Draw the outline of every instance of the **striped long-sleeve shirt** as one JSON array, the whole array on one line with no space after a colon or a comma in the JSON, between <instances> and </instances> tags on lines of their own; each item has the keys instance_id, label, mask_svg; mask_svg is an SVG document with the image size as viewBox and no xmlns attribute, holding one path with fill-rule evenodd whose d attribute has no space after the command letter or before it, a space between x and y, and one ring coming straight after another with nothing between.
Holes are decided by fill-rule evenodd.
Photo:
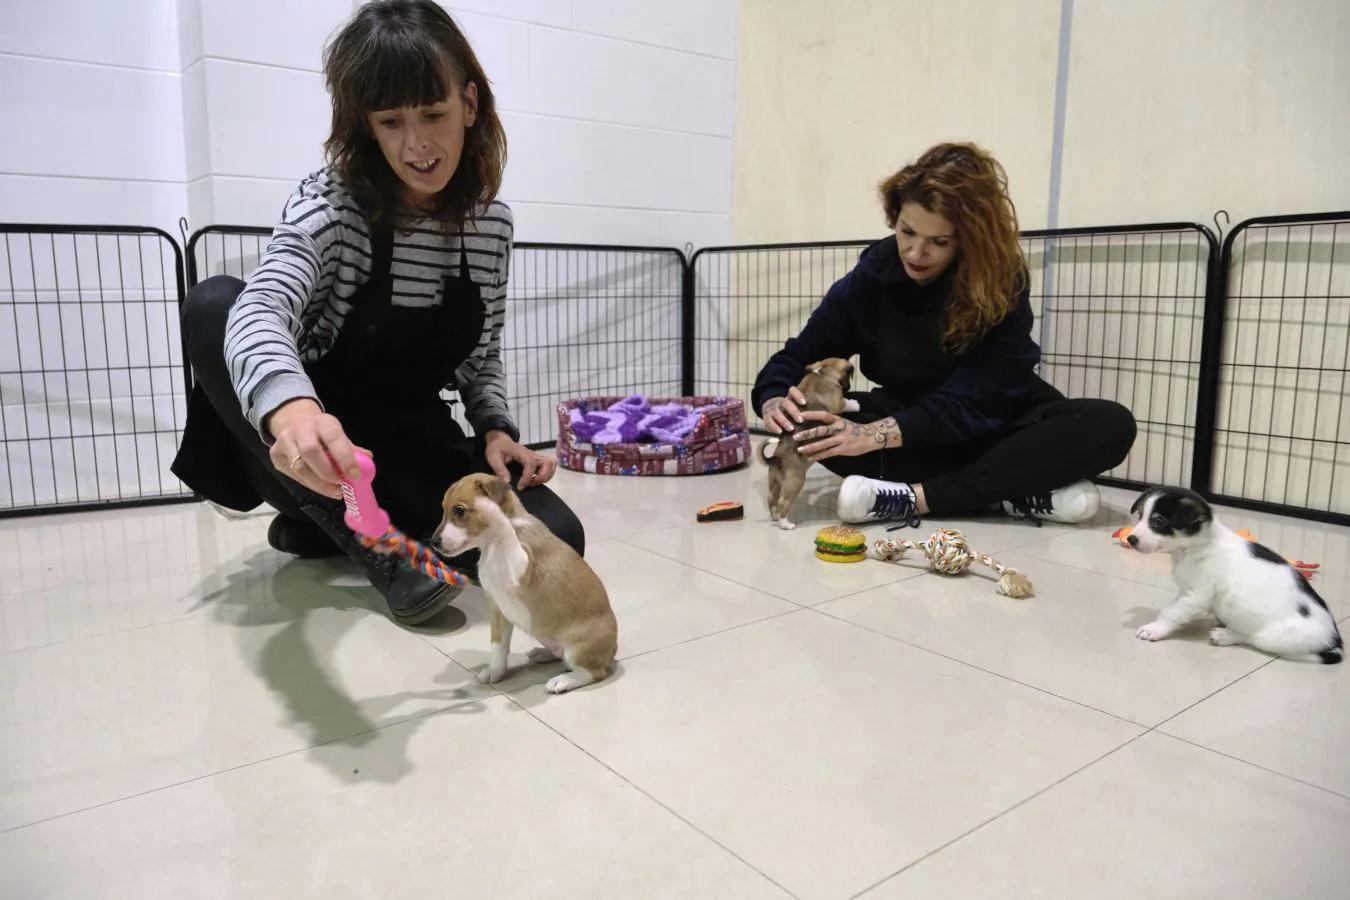
<instances>
[{"instance_id":1,"label":"striped long-sleeve shirt","mask_svg":"<svg viewBox=\"0 0 1350 900\"><path fill-rule=\"evenodd\" d=\"M267 443L273 439L261 426L268 414L289 400L306 397L319 400L302 363L319 359L331 348L351 306L349 300L369 278L372 261L371 231L365 217L335 174L323 169L305 178L289 199L260 263L229 315L224 350L233 385L246 417ZM513 237L513 215L504 203L493 201L466 224L464 234L471 277L479 286L485 309L483 332L476 348L456 372L456 384L446 386L460 393L469 423L478 435L497 428L519 438L508 408L500 342L505 316L505 299ZM444 275L459 275L461 240L458 232L446 233L429 219L395 231L391 270L394 306L424 307L440 304Z\"/></svg>"}]
</instances>

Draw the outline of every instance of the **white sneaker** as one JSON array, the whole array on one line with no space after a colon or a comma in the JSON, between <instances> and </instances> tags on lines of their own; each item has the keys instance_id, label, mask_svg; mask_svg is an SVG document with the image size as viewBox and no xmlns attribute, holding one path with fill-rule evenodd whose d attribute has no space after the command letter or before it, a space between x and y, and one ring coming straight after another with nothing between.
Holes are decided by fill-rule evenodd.
<instances>
[{"instance_id":1,"label":"white sneaker","mask_svg":"<svg viewBox=\"0 0 1350 900\"><path fill-rule=\"evenodd\" d=\"M1092 482L1084 480L1050 492L1004 502L1000 505L1006 515L1016 518L1028 519L1039 525L1044 521L1065 524L1077 524L1093 518L1100 508L1100 493Z\"/></svg>"},{"instance_id":2,"label":"white sneaker","mask_svg":"<svg viewBox=\"0 0 1350 900\"><path fill-rule=\"evenodd\" d=\"M914 491L908 484L856 476L847 476L840 487L837 502L837 514L843 522L856 524L883 521L901 521L911 527L918 527L920 523Z\"/></svg>"}]
</instances>

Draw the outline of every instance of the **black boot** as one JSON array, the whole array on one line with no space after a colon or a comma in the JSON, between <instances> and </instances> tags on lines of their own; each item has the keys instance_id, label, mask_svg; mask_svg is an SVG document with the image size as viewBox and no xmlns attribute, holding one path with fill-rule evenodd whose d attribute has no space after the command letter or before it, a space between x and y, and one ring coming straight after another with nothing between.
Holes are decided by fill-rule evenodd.
<instances>
[{"instance_id":1,"label":"black boot","mask_svg":"<svg viewBox=\"0 0 1350 900\"><path fill-rule=\"evenodd\" d=\"M362 564L371 583L383 596L393 618L402 624L415 625L431 619L452 602L463 589L459 586L438 581L419 572L398 555L378 553L363 546L343 520L344 507L342 502L324 499L300 507L352 560Z\"/></svg>"},{"instance_id":2,"label":"black boot","mask_svg":"<svg viewBox=\"0 0 1350 900\"><path fill-rule=\"evenodd\" d=\"M268 530L267 539L270 546L280 552L306 559L330 558L343 556L344 552L326 532L308 517L295 518L279 512L273 519Z\"/></svg>"}]
</instances>

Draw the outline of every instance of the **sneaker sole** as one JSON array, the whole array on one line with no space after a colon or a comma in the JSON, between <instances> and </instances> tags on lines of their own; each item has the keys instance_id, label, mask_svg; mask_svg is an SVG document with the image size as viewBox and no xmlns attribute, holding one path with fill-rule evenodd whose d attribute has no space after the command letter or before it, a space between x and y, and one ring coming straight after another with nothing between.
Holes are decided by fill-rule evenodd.
<instances>
[{"instance_id":1,"label":"sneaker sole","mask_svg":"<svg viewBox=\"0 0 1350 900\"><path fill-rule=\"evenodd\" d=\"M456 585L445 584L442 590L438 592L422 607L412 612L399 614L391 609L390 614L397 623L405 625L416 625L421 624L433 618L453 603L456 598L463 592L463 588Z\"/></svg>"}]
</instances>

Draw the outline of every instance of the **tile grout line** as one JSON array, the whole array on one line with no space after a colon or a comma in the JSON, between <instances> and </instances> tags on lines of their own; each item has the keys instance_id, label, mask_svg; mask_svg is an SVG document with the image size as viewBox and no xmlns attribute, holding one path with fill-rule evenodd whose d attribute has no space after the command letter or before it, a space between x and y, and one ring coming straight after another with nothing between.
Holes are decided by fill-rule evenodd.
<instances>
[{"instance_id":1,"label":"tile grout line","mask_svg":"<svg viewBox=\"0 0 1350 900\"><path fill-rule=\"evenodd\" d=\"M1268 773L1282 779L1291 781L1321 792L1343 799L1350 800L1350 795L1307 781L1303 779L1230 754L1169 732L1153 729L1159 736L1180 742L1205 752L1211 753L1234 762Z\"/></svg>"},{"instance_id":2,"label":"tile grout line","mask_svg":"<svg viewBox=\"0 0 1350 900\"><path fill-rule=\"evenodd\" d=\"M665 646L654 648L619 659L618 662L623 663L707 639L713 637L772 621L784 617L801 613L810 610L806 606L785 610L755 620L734 625L701 635L697 635ZM528 689L528 686L524 686L511 693L515 693Z\"/></svg>"},{"instance_id":3,"label":"tile grout line","mask_svg":"<svg viewBox=\"0 0 1350 900\"><path fill-rule=\"evenodd\" d=\"M907 581L924 573L918 572L878 584L871 585L836 597L828 597L813 603L806 603L788 598L772 592L763 587L757 587L700 567L653 549L632 543L624 538L615 537L611 539L630 547L650 553L661 558L744 589L752 590L781 601L792 604L801 609L810 609L817 605L851 597L858 594ZM679 528L686 526L673 526Z\"/></svg>"},{"instance_id":4,"label":"tile grout line","mask_svg":"<svg viewBox=\"0 0 1350 900\"><path fill-rule=\"evenodd\" d=\"M221 775L263 764L363 736L449 712L453 709L471 704L494 700L495 696L488 696L458 700L447 705L379 725L375 727L296 748L171 783L150 788L74 810L61 813L7 828L0 829L0 836L154 794L202 781Z\"/></svg>"},{"instance_id":5,"label":"tile grout line","mask_svg":"<svg viewBox=\"0 0 1350 900\"><path fill-rule=\"evenodd\" d=\"M798 896L783 885L717 839L707 833L631 779L621 773L564 734L511 696L506 694L508 701L594 762L692 830L719 848L795 900L801 900Z\"/></svg>"},{"instance_id":6,"label":"tile grout line","mask_svg":"<svg viewBox=\"0 0 1350 900\"><path fill-rule=\"evenodd\" d=\"M1104 754L1080 767L922 856L893 873L852 896L848 900L857 900L861 897L1017 809L1138 741L1152 734L1192 746L1197 749L1317 790L1336 797L1350 798L1337 792L1232 756L1217 750L1160 730L1163 726L1189 710L1237 684L1276 661L1272 659L1260 665L1231 682L1213 691L1154 726L1143 726L1146 730Z\"/></svg>"},{"instance_id":7,"label":"tile grout line","mask_svg":"<svg viewBox=\"0 0 1350 900\"><path fill-rule=\"evenodd\" d=\"M585 36L620 43L629 44L727 63L735 63L735 57L726 57L711 53L678 47L673 47L635 38L622 37L576 28L569 17L569 26L554 25L550 23L512 17L495 13L472 10L464 10L453 13L457 17L464 15L474 16L508 22L530 28L535 28Z\"/></svg>"},{"instance_id":8,"label":"tile grout line","mask_svg":"<svg viewBox=\"0 0 1350 900\"><path fill-rule=\"evenodd\" d=\"M834 615L829 612L812 607L811 611L816 612L839 623L851 626L902 645L914 649L1031 690L1043 695L1054 698L1140 728L1152 730L1148 725L1108 711L1100 709L1084 702L1057 694L1047 689L1036 686L943 653L902 639L850 620Z\"/></svg>"},{"instance_id":9,"label":"tile grout line","mask_svg":"<svg viewBox=\"0 0 1350 900\"><path fill-rule=\"evenodd\" d=\"M1202 703L1235 686L1278 660L1269 658L1232 681L1219 687L1197 700L1174 713L1154 726L1149 730L1156 730L1161 728Z\"/></svg>"},{"instance_id":10,"label":"tile grout line","mask_svg":"<svg viewBox=\"0 0 1350 900\"><path fill-rule=\"evenodd\" d=\"M1133 737L1038 790L993 816L981 822L914 860L896 871L850 896L849 900L857 900L934 856L1060 785L1145 737L1149 732L1145 732Z\"/></svg>"}]
</instances>

